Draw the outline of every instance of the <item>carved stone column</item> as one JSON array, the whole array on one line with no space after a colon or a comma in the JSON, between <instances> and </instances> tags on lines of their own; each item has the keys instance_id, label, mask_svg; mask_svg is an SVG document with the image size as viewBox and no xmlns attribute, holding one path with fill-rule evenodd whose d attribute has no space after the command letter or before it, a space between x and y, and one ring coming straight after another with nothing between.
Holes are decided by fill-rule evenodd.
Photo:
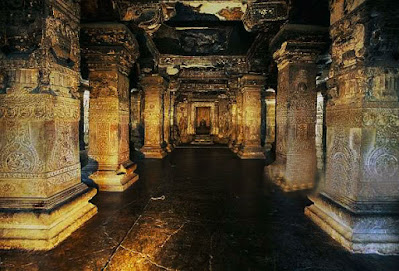
<instances>
[{"instance_id":1,"label":"carved stone column","mask_svg":"<svg viewBox=\"0 0 399 271\"><path fill-rule=\"evenodd\" d=\"M317 73L316 60L319 54L325 45L323 38L327 33L327 29L310 26L287 25L279 33L276 38L288 36L292 33L298 33L299 37L278 42L280 48L274 53L274 58L277 63L279 72L278 79L278 87L276 101L277 131L276 162L266 168L271 179L285 191L290 191L313 188L315 182L316 170L315 131L317 94L316 89L316 77Z\"/></svg>"},{"instance_id":2,"label":"carved stone column","mask_svg":"<svg viewBox=\"0 0 399 271\"><path fill-rule=\"evenodd\" d=\"M141 115L142 115L141 109L142 107L141 103L142 99L142 91L138 90L137 90L132 93L131 94L130 107L131 105L131 115L130 119L131 125L131 141L133 145L136 150L140 149L142 146L142 135L143 137L142 130L142 123L141 119L142 119Z\"/></svg>"},{"instance_id":3,"label":"carved stone column","mask_svg":"<svg viewBox=\"0 0 399 271\"><path fill-rule=\"evenodd\" d=\"M230 112L231 120L231 127L230 132L231 130L228 146L231 149L233 149L235 145L237 138L237 105L236 101L232 101L231 104Z\"/></svg>"},{"instance_id":4,"label":"carved stone column","mask_svg":"<svg viewBox=\"0 0 399 271\"><path fill-rule=\"evenodd\" d=\"M330 34L332 38L332 63L330 71L329 93L330 99L326 111L327 137L326 178L324 186L318 196L309 197L315 203L306 209L305 213L319 226L342 245L353 252L390 254L399 252L399 101L398 95L399 77L399 64L393 57L399 47L398 29L389 27L396 24L398 12L396 2L389 4L384 1L353 1L344 5L336 0L331 3L331 23Z\"/></svg>"},{"instance_id":5,"label":"carved stone column","mask_svg":"<svg viewBox=\"0 0 399 271\"><path fill-rule=\"evenodd\" d=\"M144 145L141 151L145 156L145 158L154 158L161 159L165 157L166 153L162 146L162 132L162 117L163 113L162 106L163 94L166 88L166 83L163 77L157 74L155 75L147 75L142 78L140 82L143 88L145 96L144 121L145 132L144 133Z\"/></svg>"},{"instance_id":6,"label":"carved stone column","mask_svg":"<svg viewBox=\"0 0 399 271\"><path fill-rule=\"evenodd\" d=\"M171 79L165 92L164 99L164 140L167 145L166 144L166 149L167 153L172 151L174 147L173 146L171 135L172 135L171 130L173 127L173 116L175 93L176 92L178 83L176 79Z\"/></svg>"},{"instance_id":7,"label":"carved stone column","mask_svg":"<svg viewBox=\"0 0 399 271\"><path fill-rule=\"evenodd\" d=\"M81 182L79 155L79 130L80 106L78 95L80 58L79 57L79 17L80 11L79 2L57 0L49 0L45 6L37 1L31 1L30 5L9 5L0 11L0 32L5 31L2 39L7 45L7 52L0 55L0 249L14 249L47 250L56 246L95 214L98 209L88 201L97 193L95 189L89 188ZM18 12L25 15L21 18L10 16Z\"/></svg>"},{"instance_id":8,"label":"carved stone column","mask_svg":"<svg viewBox=\"0 0 399 271\"><path fill-rule=\"evenodd\" d=\"M243 97L242 104L243 104L242 108L243 114L242 118L243 134L243 138L242 147L237 155L242 159L265 159L261 143L261 91L264 85L265 80L263 76L257 75L244 75L241 79L240 84L242 88Z\"/></svg>"},{"instance_id":9,"label":"carved stone column","mask_svg":"<svg viewBox=\"0 0 399 271\"><path fill-rule=\"evenodd\" d=\"M237 105L236 126L237 139L235 144L233 150L234 153L238 153L240 150L244 135L243 120L243 94L240 89L237 89L236 96Z\"/></svg>"},{"instance_id":10,"label":"carved stone column","mask_svg":"<svg viewBox=\"0 0 399 271\"><path fill-rule=\"evenodd\" d=\"M139 178L135 171L136 165L130 161L129 132L129 81L128 77L130 69L138 55L138 46L134 36L125 25L114 23L106 24L82 24L82 46L83 54L89 69L89 79L91 88L89 120L90 124L89 139L90 143L89 150L89 155L96 163L95 167L96 171L89 177L98 185L100 190L107 191L124 191Z\"/></svg>"},{"instance_id":11,"label":"carved stone column","mask_svg":"<svg viewBox=\"0 0 399 271\"><path fill-rule=\"evenodd\" d=\"M265 143L266 151L271 151L272 148L275 142L276 112L276 95L274 90L272 89L268 89L270 90L266 90L265 105L266 103L266 136Z\"/></svg>"},{"instance_id":12,"label":"carved stone column","mask_svg":"<svg viewBox=\"0 0 399 271\"><path fill-rule=\"evenodd\" d=\"M178 123L176 121L176 111L175 113L176 107L176 92L178 88L176 84L176 88L174 88L171 92L170 112L170 144L171 144L170 148L173 150L175 147L177 143L176 132L177 128L176 128Z\"/></svg>"}]
</instances>

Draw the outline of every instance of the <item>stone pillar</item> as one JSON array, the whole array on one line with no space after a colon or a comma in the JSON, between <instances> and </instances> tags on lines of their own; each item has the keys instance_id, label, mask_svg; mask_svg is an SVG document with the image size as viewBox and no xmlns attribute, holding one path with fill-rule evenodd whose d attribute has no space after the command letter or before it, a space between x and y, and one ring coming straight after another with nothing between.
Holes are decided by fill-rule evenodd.
<instances>
[{"instance_id":1,"label":"stone pillar","mask_svg":"<svg viewBox=\"0 0 399 271\"><path fill-rule=\"evenodd\" d=\"M162 120L163 112L162 107L163 93L166 87L166 83L162 76L156 74L154 75L148 75L144 76L141 80L141 84L143 88L145 96L144 115L144 125L145 129L144 134L144 145L141 151L145 156L145 158L154 158L161 159L165 157L166 153L162 146L163 141L162 140L163 135L162 126Z\"/></svg>"},{"instance_id":2,"label":"stone pillar","mask_svg":"<svg viewBox=\"0 0 399 271\"><path fill-rule=\"evenodd\" d=\"M390 254L399 252L399 100L398 96L399 76L399 64L393 57L399 46L398 29L389 27L397 21L398 8L395 1L366 1L353 1L344 5L338 1L331 2L331 23L330 34L332 38L332 63L330 71L329 98L326 111L327 141L326 170L325 183L319 195L310 197L314 204L305 209L305 213L319 226L343 246L353 252Z\"/></svg>"},{"instance_id":3,"label":"stone pillar","mask_svg":"<svg viewBox=\"0 0 399 271\"><path fill-rule=\"evenodd\" d=\"M176 79L171 79L165 92L164 101L164 140L166 144L166 151L170 153L173 149L173 142L172 135L173 121L174 99L175 99L174 95L177 88L178 83Z\"/></svg>"},{"instance_id":4,"label":"stone pillar","mask_svg":"<svg viewBox=\"0 0 399 271\"><path fill-rule=\"evenodd\" d=\"M176 88L172 90L171 91L170 113L170 147L172 150L174 149L176 145L178 140L176 137L176 133L178 122L177 124L176 117L176 97L177 85Z\"/></svg>"},{"instance_id":5,"label":"stone pillar","mask_svg":"<svg viewBox=\"0 0 399 271\"><path fill-rule=\"evenodd\" d=\"M316 122L316 126L315 130L316 136L315 140L316 144L317 170L321 173L324 169L324 115L325 107L324 98L321 92L317 92L317 105Z\"/></svg>"},{"instance_id":6,"label":"stone pillar","mask_svg":"<svg viewBox=\"0 0 399 271\"><path fill-rule=\"evenodd\" d=\"M233 149L235 145L237 138L237 103L236 101L232 101L231 104L230 112L231 120L231 128L230 130L231 132L229 141L228 146L231 149Z\"/></svg>"},{"instance_id":7,"label":"stone pillar","mask_svg":"<svg viewBox=\"0 0 399 271\"><path fill-rule=\"evenodd\" d=\"M138 175L134 171L137 165L130 161L129 132L129 81L128 77L130 69L138 55L138 46L134 36L125 25L114 23L102 24L82 24L82 46L83 54L89 69L89 80L91 89L90 98L90 109L89 120L90 124L89 139L89 155L96 163L89 166L96 170L90 177L99 187L103 191L124 191L138 179Z\"/></svg>"},{"instance_id":8,"label":"stone pillar","mask_svg":"<svg viewBox=\"0 0 399 271\"><path fill-rule=\"evenodd\" d=\"M131 109L131 115L130 119L131 125L131 142L132 142L135 149L135 150L139 150L142 146L142 125L141 116L142 114L141 109L142 91L136 90L131 93L130 105Z\"/></svg>"},{"instance_id":9,"label":"stone pillar","mask_svg":"<svg viewBox=\"0 0 399 271\"><path fill-rule=\"evenodd\" d=\"M275 143L275 139L276 115L276 95L274 90L269 88L266 92L265 102L266 106L266 134L265 143L266 151L271 151L272 148Z\"/></svg>"},{"instance_id":10,"label":"stone pillar","mask_svg":"<svg viewBox=\"0 0 399 271\"><path fill-rule=\"evenodd\" d=\"M279 49L273 54L278 67L278 87L276 100L277 132L276 161L271 165L266 167L269 177L285 191L292 191L312 188L315 182L316 170L315 131L317 94L316 89L316 78L317 72L316 59L325 45L323 38L327 33L327 29L310 26L287 25L276 37L287 36L295 32L299 37L279 42Z\"/></svg>"},{"instance_id":11,"label":"stone pillar","mask_svg":"<svg viewBox=\"0 0 399 271\"><path fill-rule=\"evenodd\" d=\"M98 209L88 201L97 193L95 189L89 188L81 182L81 175L79 157L79 131L80 105L78 97L80 60L79 39L79 19L80 9L79 2L56 0L49 0L45 6L37 1L31 1L30 5L9 5L0 11L0 32L8 33L1 39L7 43L7 51L0 58L0 249L14 249L47 250L56 246L95 214ZM17 12L24 17L14 16Z\"/></svg>"},{"instance_id":12,"label":"stone pillar","mask_svg":"<svg viewBox=\"0 0 399 271\"><path fill-rule=\"evenodd\" d=\"M237 107L236 124L236 128L237 138L233 150L234 153L238 153L240 151L243 140L243 130L244 132L243 123L243 110L244 112L243 105L243 94L240 89L237 89L236 95Z\"/></svg>"},{"instance_id":13,"label":"stone pillar","mask_svg":"<svg viewBox=\"0 0 399 271\"><path fill-rule=\"evenodd\" d=\"M261 91L264 85L265 81L264 77L259 75L244 75L241 79L240 84L242 88L243 97L242 104L243 104L242 108L243 114L242 118L243 134L243 138L242 147L237 155L242 159L265 159L265 158L261 144Z\"/></svg>"}]
</instances>

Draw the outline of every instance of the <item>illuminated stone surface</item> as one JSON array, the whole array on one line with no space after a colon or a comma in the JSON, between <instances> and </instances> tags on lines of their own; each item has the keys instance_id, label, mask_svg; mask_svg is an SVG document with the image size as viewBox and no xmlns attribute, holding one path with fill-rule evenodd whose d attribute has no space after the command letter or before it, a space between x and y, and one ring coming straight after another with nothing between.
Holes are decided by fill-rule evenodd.
<instances>
[{"instance_id":1,"label":"illuminated stone surface","mask_svg":"<svg viewBox=\"0 0 399 271\"><path fill-rule=\"evenodd\" d=\"M276 137L275 135L276 133L275 129L276 125L276 94L274 90L273 89L270 89L266 90L266 96L265 100L266 106L266 139L265 137L266 149L267 151L271 151L272 148L275 143Z\"/></svg>"},{"instance_id":2,"label":"illuminated stone surface","mask_svg":"<svg viewBox=\"0 0 399 271\"><path fill-rule=\"evenodd\" d=\"M90 111L89 120L90 124L89 141L89 157L94 160L95 171L90 177L97 184L100 190L109 191L122 191L129 187L132 183L138 180L138 175L134 172L136 165L130 161L129 130L129 83L128 76L130 68L137 57L137 41L128 28L121 24L86 24L82 26L82 40L83 56L89 68L89 80L91 89L90 96Z\"/></svg>"},{"instance_id":3,"label":"illuminated stone surface","mask_svg":"<svg viewBox=\"0 0 399 271\"><path fill-rule=\"evenodd\" d=\"M250 75L246 75L241 78L240 86L242 86L241 90L243 94L243 99L242 103L243 109L242 123L241 123L243 131L243 139L238 156L243 159L263 159L265 158L261 144L261 134L260 130L261 124L261 89L264 83L264 79L262 76Z\"/></svg>"},{"instance_id":4,"label":"illuminated stone surface","mask_svg":"<svg viewBox=\"0 0 399 271\"><path fill-rule=\"evenodd\" d=\"M141 84L144 90L145 94L144 123L145 132L144 145L141 150L145 157L148 158L162 159L166 156L166 152L162 146L164 134L163 129L163 123L164 125L163 117L164 109L163 111L164 92L166 88L166 83L162 77L158 75L154 75L150 76L146 76L141 80Z\"/></svg>"},{"instance_id":5,"label":"illuminated stone surface","mask_svg":"<svg viewBox=\"0 0 399 271\"><path fill-rule=\"evenodd\" d=\"M68 1L49 1L50 8L46 9L37 1L32 1L31 6L10 5L6 8L1 8L2 23L0 28L9 32L8 37L9 47L6 54L0 53L1 92L0 98L0 249L20 249L47 250L56 246L97 212L97 208L88 202L97 192L81 183L80 176L79 145L79 131L80 105L78 97L80 55L79 42L79 3ZM14 23L19 24L19 29L10 24L4 25L4 19L9 20L21 10L34 21L41 21L43 24L33 24L30 29L23 18L15 18ZM41 39L28 35L23 31L34 31ZM64 64L69 59L69 65Z\"/></svg>"}]
</instances>

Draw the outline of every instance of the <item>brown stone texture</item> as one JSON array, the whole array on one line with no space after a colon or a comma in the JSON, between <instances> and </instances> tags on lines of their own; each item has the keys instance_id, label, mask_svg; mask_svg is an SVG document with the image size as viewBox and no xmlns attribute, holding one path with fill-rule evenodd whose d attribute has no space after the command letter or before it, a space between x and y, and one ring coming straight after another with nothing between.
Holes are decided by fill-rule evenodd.
<instances>
[{"instance_id":1,"label":"brown stone texture","mask_svg":"<svg viewBox=\"0 0 399 271\"><path fill-rule=\"evenodd\" d=\"M399 43L397 35L398 28L392 24L398 20L397 14L387 10L383 1L365 1L346 3L339 1L333 1L330 33L332 38L332 55L333 61L330 72L329 93L331 99L327 105L326 120L327 126L326 180L320 194L310 199L315 203L306 209L306 214L324 230L350 251L365 253L399 253L399 225L398 212L399 186L399 149L398 138L399 130L398 75L399 71L397 62L393 61L392 54ZM377 32L383 36L376 38Z\"/></svg>"},{"instance_id":2,"label":"brown stone texture","mask_svg":"<svg viewBox=\"0 0 399 271\"><path fill-rule=\"evenodd\" d=\"M98 185L100 190L111 191L123 191L139 178L134 172L136 166L129 159L129 136L129 81L128 76L130 69L137 55L137 43L132 33L122 24L87 24L82 26L82 42L83 54L89 69L89 80L91 89L90 98L90 111L89 156L96 162L95 167L96 171L90 177ZM117 39L123 36L126 42Z\"/></svg>"},{"instance_id":3,"label":"brown stone texture","mask_svg":"<svg viewBox=\"0 0 399 271\"><path fill-rule=\"evenodd\" d=\"M264 77L257 75L244 75L241 79L240 83L242 87L241 89L243 97L242 99L243 112L241 125L243 130L243 139L241 148L238 154L241 159L263 159L265 158L261 144L261 91L264 85Z\"/></svg>"},{"instance_id":4,"label":"brown stone texture","mask_svg":"<svg viewBox=\"0 0 399 271\"><path fill-rule=\"evenodd\" d=\"M155 74L153 75L147 75L142 78L140 83L144 91L145 95L144 122L145 131L144 132L144 145L141 151L146 158L152 158L161 159L165 157L166 153L162 146L163 142L163 98L164 92L167 86L165 80L159 75Z\"/></svg>"},{"instance_id":5,"label":"brown stone texture","mask_svg":"<svg viewBox=\"0 0 399 271\"><path fill-rule=\"evenodd\" d=\"M51 249L67 237L97 212L97 208L88 201L96 194L95 190L89 188L80 182L79 133L80 103L78 97L80 55L79 44L79 3L71 1L48 1L49 6L45 8L39 1L30 1L29 5L11 5L0 11L0 28L8 33L7 37L2 38L2 47L8 44L7 54L0 53L1 90L0 96L0 249L25 249L44 250ZM29 18L30 22L14 15L21 11Z\"/></svg>"}]
</instances>

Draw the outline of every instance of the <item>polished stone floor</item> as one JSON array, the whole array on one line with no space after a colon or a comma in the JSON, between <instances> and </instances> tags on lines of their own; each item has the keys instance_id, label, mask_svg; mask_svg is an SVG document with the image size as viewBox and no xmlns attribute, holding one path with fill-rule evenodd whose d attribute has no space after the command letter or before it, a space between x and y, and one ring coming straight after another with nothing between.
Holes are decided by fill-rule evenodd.
<instances>
[{"instance_id":1,"label":"polished stone floor","mask_svg":"<svg viewBox=\"0 0 399 271\"><path fill-rule=\"evenodd\" d=\"M303 214L304 207L309 203L304 192L284 194L263 176L264 161L244 161L237 158L227 149L219 148L186 148L176 150L168 157L163 160L147 160L139 162L140 180L124 193L99 193L92 202L99 207L99 213L58 247L48 252L34 252L0 251L0 270L176 270L344 270L378 271L399 270L399 256L360 255L347 252L309 221Z\"/></svg>"}]
</instances>

